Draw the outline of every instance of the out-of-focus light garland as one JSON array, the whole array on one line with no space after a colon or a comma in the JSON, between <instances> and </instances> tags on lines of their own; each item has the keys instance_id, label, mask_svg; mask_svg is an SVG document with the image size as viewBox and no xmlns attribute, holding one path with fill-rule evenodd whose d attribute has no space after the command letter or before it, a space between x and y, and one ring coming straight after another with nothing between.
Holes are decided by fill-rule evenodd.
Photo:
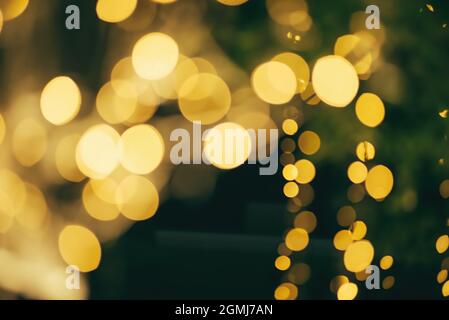
<instances>
[{"instance_id":1,"label":"out-of-focus light garland","mask_svg":"<svg viewBox=\"0 0 449 320\"><path fill-rule=\"evenodd\" d=\"M288 199L287 210L294 215L293 225L285 234L274 263L276 269L286 273L285 280L274 290L274 297L280 301L300 298L299 287L310 279L311 269L305 262L296 263L291 254L307 250L311 234L317 226L317 216L307 209L314 199L313 181L317 173L313 158L321 149L321 137L316 131L302 129L305 117L301 109L294 105L296 96L312 108L322 102L330 107L344 108L354 102L355 117L367 128L380 127L386 115L385 102L374 92L365 92L358 96L362 81L367 80L385 64L381 56L385 35L384 28L372 31L364 29L364 12L357 12L350 19L350 33L336 39L333 53L318 58L311 69L303 57L291 51L280 52L256 66L250 75L234 63L218 46L200 18L202 13L194 4L175 0L98 0L95 8L98 19L134 36L117 38L107 50L105 71L101 69L103 82L98 92L91 92L77 76L48 72L44 81L36 80L40 91L18 92L10 106L0 117L0 145L4 152L0 174L0 233L16 245L0 249L0 260L5 263L0 273L0 285L10 291L33 298L87 298L87 284L79 291L61 290L67 264L76 266L84 273L97 269L101 263L102 243L120 236L134 223L152 218L166 197L201 197L214 187L216 171L187 172L173 170L167 151L171 143L167 137L173 128L186 127L197 120L220 131L230 128L241 130L281 128L286 136L282 139L280 160L284 180L283 193ZM354 161L347 167L347 175L352 184L346 193L351 205L345 205L337 212L337 222L342 227L333 238L334 247L343 253L343 266L360 281L366 280L365 268L375 260L375 248L366 237L368 230L366 223L357 219L355 207L367 195L381 202L393 191L394 177L392 171L384 164L370 165L376 155L375 139L367 138L356 145ZM307 50L314 42L314 24L305 0L265 0L266 8L280 41L298 50ZM5 33L5 24L21 16L32 3L27 0L0 0L0 36ZM342 273L331 280L330 289L341 301L357 298L359 287ZM46 192L50 187L64 184L83 186L79 199L64 203ZM444 297L449 296L449 258L444 258L437 276ZM212 154L206 154L212 165L221 170L233 169L243 164L241 160L226 164ZM179 105L179 113L160 118L156 112L170 102ZM449 246L449 236L441 235L434 244L438 253L444 254ZM395 262L392 255L384 255L379 262L381 270L389 270ZM247 0L216 0L224 8L246 4ZM441 197L449 198L449 183L447 179L440 184ZM395 278L388 275L381 284L384 289L392 288ZM272 118L271 107L283 109L281 119ZM29 287L32 276L37 275L38 284ZM426 9L433 13L436 9L428 3ZM87 104L91 99L95 101L93 110ZM440 112L442 118L447 118L447 109ZM198 182L192 186L185 179ZM247 148L243 160L250 156ZM391 75L397 70L390 65ZM38 266L31 271L29 265Z\"/></svg>"}]
</instances>

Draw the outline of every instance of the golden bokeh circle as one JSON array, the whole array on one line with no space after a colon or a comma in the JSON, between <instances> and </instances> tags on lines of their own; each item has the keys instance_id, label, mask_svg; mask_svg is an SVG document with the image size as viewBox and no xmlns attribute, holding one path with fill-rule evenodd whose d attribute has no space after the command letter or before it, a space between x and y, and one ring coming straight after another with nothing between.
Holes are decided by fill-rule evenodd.
<instances>
[{"instance_id":1,"label":"golden bokeh circle","mask_svg":"<svg viewBox=\"0 0 449 320\"><path fill-rule=\"evenodd\" d=\"M449 236L447 235L441 235L437 240L435 245L436 249L439 254L442 254L448 250L449 246Z\"/></svg>"},{"instance_id":2,"label":"golden bokeh circle","mask_svg":"<svg viewBox=\"0 0 449 320\"><path fill-rule=\"evenodd\" d=\"M161 162L163 158L165 150L164 142L161 135L157 129L150 125L146 124L140 124L127 129L122 135L119 140L120 158L120 162L124 168L133 173L138 174L147 174L155 170Z\"/></svg>"},{"instance_id":3,"label":"golden bokeh circle","mask_svg":"<svg viewBox=\"0 0 449 320\"><path fill-rule=\"evenodd\" d=\"M307 246L309 242L309 237L307 231L301 228L294 228L288 232L285 238L285 241L286 245L290 250L295 251L300 251L304 250Z\"/></svg>"},{"instance_id":4,"label":"golden bokeh circle","mask_svg":"<svg viewBox=\"0 0 449 320\"><path fill-rule=\"evenodd\" d=\"M340 286L337 292L337 296L338 300L354 300L358 293L358 288L356 284L351 282L347 282L349 283L345 283Z\"/></svg>"},{"instance_id":5,"label":"golden bokeh circle","mask_svg":"<svg viewBox=\"0 0 449 320\"><path fill-rule=\"evenodd\" d=\"M295 74L290 67L283 63L276 61L269 61L258 66L254 71L251 78L252 87L259 98L268 103L275 105L285 104L291 100L295 94L297 89L297 82Z\"/></svg>"},{"instance_id":6,"label":"golden bokeh circle","mask_svg":"<svg viewBox=\"0 0 449 320\"><path fill-rule=\"evenodd\" d=\"M30 0L1 0L0 3L0 10L2 13L3 19L4 21L8 21L16 18L22 14L26 9L28 7L29 1Z\"/></svg>"},{"instance_id":7,"label":"golden bokeh circle","mask_svg":"<svg viewBox=\"0 0 449 320\"><path fill-rule=\"evenodd\" d=\"M374 249L372 245L369 241L365 240L360 240L362 241L357 241L350 244L346 249L344 256L344 264L347 270L351 272L360 272L366 269L371 263L374 257Z\"/></svg>"},{"instance_id":8,"label":"golden bokeh circle","mask_svg":"<svg viewBox=\"0 0 449 320\"><path fill-rule=\"evenodd\" d=\"M372 143L371 143L367 141L364 141L359 143L356 147L356 154L359 160L365 162L374 159L375 155L375 148Z\"/></svg>"},{"instance_id":9,"label":"golden bokeh circle","mask_svg":"<svg viewBox=\"0 0 449 320\"><path fill-rule=\"evenodd\" d=\"M251 137L246 129L236 123L230 122L225 122L211 128L204 137L204 141L203 152L208 161L217 168L226 170L233 169L243 164L250 156L252 149L252 144Z\"/></svg>"},{"instance_id":10,"label":"golden bokeh circle","mask_svg":"<svg viewBox=\"0 0 449 320\"><path fill-rule=\"evenodd\" d=\"M372 93L363 93L358 99L356 103L355 109L356 115L360 122L366 126L373 128L381 124L385 116L385 108L383 103L381 99L376 95Z\"/></svg>"},{"instance_id":11,"label":"golden bokeh circle","mask_svg":"<svg viewBox=\"0 0 449 320\"><path fill-rule=\"evenodd\" d=\"M76 162L81 172L88 177L95 179L102 179L112 173L119 163L119 150L118 145L120 137L116 130L105 124L99 124L91 127L83 134L78 143L76 149Z\"/></svg>"},{"instance_id":12,"label":"golden bokeh circle","mask_svg":"<svg viewBox=\"0 0 449 320\"><path fill-rule=\"evenodd\" d=\"M101 258L101 247L97 238L93 232L83 226L75 225L68 225L60 232L58 243L61 256L68 265L73 265L79 268L80 271L85 272L89 272L95 270L99 265Z\"/></svg>"},{"instance_id":13,"label":"golden bokeh circle","mask_svg":"<svg viewBox=\"0 0 449 320\"><path fill-rule=\"evenodd\" d=\"M387 255L383 257L382 257L380 261L380 265L381 269L386 270L390 269L392 267L394 260L392 256L391 255Z\"/></svg>"},{"instance_id":14,"label":"golden bokeh circle","mask_svg":"<svg viewBox=\"0 0 449 320\"><path fill-rule=\"evenodd\" d=\"M285 184L283 188L284 195L289 198L293 198L297 196L299 192L299 187L295 182L291 181Z\"/></svg>"},{"instance_id":15,"label":"golden bokeh circle","mask_svg":"<svg viewBox=\"0 0 449 320\"><path fill-rule=\"evenodd\" d=\"M139 221L146 220L154 216L159 206L159 195L157 189L150 180L142 176L130 175L121 181L116 191L116 203L121 213L130 220Z\"/></svg>"},{"instance_id":16,"label":"golden bokeh circle","mask_svg":"<svg viewBox=\"0 0 449 320\"><path fill-rule=\"evenodd\" d=\"M315 177L316 171L315 167L312 162L306 159L300 159L302 160L298 160L295 164L296 169L297 167L298 174L296 178L296 181L301 184L306 184L312 181Z\"/></svg>"},{"instance_id":17,"label":"golden bokeh circle","mask_svg":"<svg viewBox=\"0 0 449 320\"><path fill-rule=\"evenodd\" d=\"M125 0L127 1L119 0L98 0L96 6L96 11L98 18L106 22L113 23L121 22L131 16L136 9L138 0Z\"/></svg>"},{"instance_id":18,"label":"golden bokeh circle","mask_svg":"<svg viewBox=\"0 0 449 320\"><path fill-rule=\"evenodd\" d=\"M231 93L228 86L221 78L214 74L208 73L199 73L193 75L183 82L183 83L179 90L179 108L184 117L190 121L198 121L204 124L211 124L216 122L223 118L229 111L231 104Z\"/></svg>"},{"instance_id":19,"label":"golden bokeh circle","mask_svg":"<svg viewBox=\"0 0 449 320\"><path fill-rule=\"evenodd\" d=\"M64 76L58 76L60 77L53 78L44 88L41 95L40 103L41 111L45 119L55 125L62 125L71 121L79 112L81 104L81 93L77 85L70 77Z\"/></svg>"},{"instance_id":20,"label":"golden bokeh circle","mask_svg":"<svg viewBox=\"0 0 449 320\"><path fill-rule=\"evenodd\" d=\"M284 52L273 57L272 61L277 61L285 64L291 68L294 73L296 77L297 83L296 93L301 93L305 91L309 83L310 77L310 70L308 65L306 61L300 56L296 54L289 52Z\"/></svg>"},{"instance_id":21,"label":"golden bokeh circle","mask_svg":"<svg viewBox=\"0 0 449 320\"><path fill-rule=\"evenodd\" d=\"M298 145L302 153L306 154L307 155L312 155L319 151L321 145L321 141L319 135L312 131L304 131L300 136L298 140Z\"/></svg>"},{"instance_id":22,"label":"golden bokeh circle","mask_svg":"<svg viewBox=\"0 0 449 320\"><path fill-rule=\"evenodd\" d=\"M352 233L348 230L341 230L335 234L333 241L334 247L338 250L343 251L347 249L347 248L353 241Z\"/></svg>"},{"instance_id":23,"label":"golden bokeh circle","mask_svg":"<svg viewBox=\"0 0 449 320\"><path fill-rule=\"evenodd\" d=\"M354 161L356 162L351 163L349 167L348 166L347 174L350 181L356 184L359 184L365 181L366 178L368 173L368 170L364 163L363 163L359 161Z\"/></svg>"},{"instance_id":24,"label":"golden bokeh circle","mask_svg":"<svg viewBox=\"0 0 449 320\"><path fill-rule=\"evenodd\" d=\"M322 101L331 106L338 107L345 107L353 100L357 93L359 88L359 78L354 68L351 63L341 56L334 55L330 55L319 59L314 66L312 74L312 83L316 94Z\"/></svg>"},{"instance_id":25,"label":"golden bokeh circle","mask_svg":"<svg viewBox=\"0 0 449 320\"><path fill-rule=\"evenodd\" d=\"M365 186L368 193L371 197L377 200L381 200L387 197L392 190L394 182L393 174L386 166L382 165L377 165L369 170L367 177L365 181Z\"/></svg>"},{"instance_id":26,"label":"golden bokeh circle","mask_svg":"<svg viewBox=\"0 0 449 320\"><path fill-rule=\"evenodd\" d=\"M139 39L134 46L132 53L132 63L137 74L141 77L148 80L156 80L164 78L174 70L178 62L179 54L179 49L176 41L166 34L157 32L154 32L146 35Z\"/></svg>"},{"instance_id":27,"label":"golden bokeh circle","mask_svg":"<svg viewBox=\"0 0 449 320\"><path fill-rule=\"evenodd\" d=\"M275 266L278 270L283 271L288 270L291 264L291 261L289 257L283 255L278 257L277 257L275 261Z\"/></svg>"}]
</instances>

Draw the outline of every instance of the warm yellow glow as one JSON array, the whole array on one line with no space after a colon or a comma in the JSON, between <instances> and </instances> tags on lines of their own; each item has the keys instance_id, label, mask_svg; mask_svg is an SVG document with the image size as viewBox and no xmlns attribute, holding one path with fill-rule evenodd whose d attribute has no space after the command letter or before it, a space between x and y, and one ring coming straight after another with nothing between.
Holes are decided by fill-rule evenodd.
<instances>
[{"instance_id":1,"label":"warm yellow glow","mask_svg":"<svg viewBox=\"0 0 449 320\"><path fill-rule=\"evenodd\" d=\"M354 161L356 162L351 163L349 167L348 166L347 174L350 181L356 184L358 184L364 182L367 176L368 172L367 168L366 167L363 163L359 161Z\"/></svg>"},{"instance_id":2,"label":"warm yellow glow","mask_svg":"<svg viewBox=\"0 0 449 320\"><path fill-rule=\"evenodd\" d=\"M346 227L352 225L356 218L356 213L353 207L349 206L344 206L339 209L339 210L337 214L337 221L340 226Z\"/></svg>"},{"instance_id":3,"label":"warm yellow glow","mask_svg":"<svg viewBox=\"0 0 449 320\"><path fill-rule=\"evenodd\" d=\"M283 171L282 171L284 179L291 181L296 179L298 172L297 168L292 164L287 164L283 169Z\"/></svg>"},{"instance_id":4,"label":"warm yellow glow","mask_svg":"<svg viewBox=\"0 0 449 320\"><path fill-rule=\"evenodd\" d=\"M249 0L217 0L219 3L230 6L237 6L247 2Z\"/></svg>"},{"instance_id":5,"label":"warm yellow glow","mask_svg":"<svg viewBox=\"0 0 449 320\"><path fill-rule=\"evenodd\" d=\"M89 128L82 136L78 143L76 150L76 160L78 167L83 174L94 179L102 179L112 173L119 163L119 150L118 145L120 137L118 133L111 127L104 124L100 124Z\"/></svg>"},{"instance_id":6,"label":"warm yellow glow","mask_svg":"<svg viewBox=\"0 0 449 320\"><path fill-rule=\"evenodd\" d=\"M293 283L285 282L278 286L274 292L274 298L277 300L295 300L298 296L298 289Z\"/></svg>"},{"instance_id":7,"label":"warm yellow glow","mask_svg":"<svg viewBox=\"0 0 449 320\"><path fill-rule=\"evenodd\" d=\"M188 78L181 86L179 92L179 104L180 110L184 117L191 121L199 121L203 124L211 124L216 122L225 116L229 111L231 104L231 93L226 83L221 78L214 74L208 73L199 73Z\"/></svg>"},{"instance_id":8,"label":"warm yellow glow","mask_svg":"<svg viewBox=\"0 0 449 320\"><path fill-rule=\"evenodd\" d=\"M363 141L358 144L356 148L356 154L360 161L366 162L367 161L374 159L375 155L375 148L371 143L367 141Z\"/></svg>"},{"instance_id":9,"label":"warm yellow glow","mask_svg":"<svg viewBox=\"0 0 449 320\"><path fill-rule=\"evenodd\" d=\"M382 257L382 259L380 261L380 266L383 270L387 270L391 268L393 264L394 260L392 256L390 255L389 255Z\"/></svg>"},{"instance_id":10,"label":"warm yellow glow","mask_svg":"<svg viewBox=\"0 0 449 320\"><path fill-rule=\"evenodd\" d=\"M365 240L354 242L348 246L345 252L344 257L344 264L347 270L353 272L359 272L366 269L371 263L373 259L374 255L374 249L372 245L369 241Z\"/></svg>"},{"instance_id":11,"label":"warm yellow glow","mask_svg":"<svg viewBox=\"0 0 449 320\"><path fill-rule=\"evenodd\" d=\"M59 251L65 262L69 265L74 265L78 267L81 272L89 272L95 270L99 265L101 257L101 249L100 244L95 234L85 227L77 225L67 225L61 232L59 236Z\"/></svg>"},{"instance_id":12,"label":"warm yellow glow","mask_svg":"<svg viewBox=\"0 0 449 320\"><path fill-rule=\"evenodd\" d=\"M358 99L356 103L355 111L357 117L361 123L369 127L376 127L381 124L385 116L385 110L384 105L381 99L377 95L370 93L363 93Z\"/></svg>"},{"instance_id":13,"label":"warm yellow glow","mask_svg":"<svg viewBox=\"0 0 449 320\"><path fill-rule=\"evenodd\" d=\"M274 295L276 300L293 300L297 298L298 294L298 289L294 284L290 283L283 283L276 288Z\"/></svg>"},{"instance_id":14,"label":"warm yellow glow","mask_svg":"<svg viewBox=\"0 0 449 320\"><path fill-rule=\"evenodd\" d=\"M339 288L344 284L349 282L349 278L343 275L338 275L331 280L330 287L330 291L336 294L337 293Z\"/></svg>"},{"instance_id":15,"label":"warm yellow glow","mask_svg":"<svg viewBox=\"0 0 449 320\"><path fill-rule=\"evenodd\" d=\"M310 70L308 65L306 61L300 56L296 54L290 52L286 52L277 55L271 60L276 61L286 64L294 72L297 82L296 93L300 93L304 92L307 87L309 83L310 75Z\"/></svg>"},{"instance_id":16,"label":"warm yellow glow","mask_svg":"<svg viewBox=\"0 0 449 320\"><path fill-rule=\"evenodd\" d=\"M338 300L354 300L358 293L358 288L356 284L354 283L349 282L341 285L338 290L337 293Z\"/></svg>"},{"instance_id":17,"label":"warm yellow glow","mask_svg":"<svg viewBox=\"0 0 449 320\"><path fill-rule=\"evenodd\" d=\"M346 250L349 245L353 242L353 238L351 232L348 230L341 230L335 234L333 241L333 243L336 249L342 251Z\"/></svg>"},{"instance_id":18,"label":"warm yellow glow","mask_svg":"<svg viewBox=\"0 0 449 320\"><path fill-rule=\"evenodd\" d=\"M252 148L251 138L247 130L235 123L229 122L225 122L214 127L208 132L204 138L204 143L203 152L209 162L213 165L218 168L227 170L235 168L243 164L250 156Z\"/></svg>"},{"instance_id":19,"label":"warm yellow glow","mask_svg":"<svg viewBox=\"0 0 449 320\"><path fill-rule=\"evenodd\" d=\"M320 137L315 132L311 131L304 131L300 136L298 140L298 145L302 153L306 154L307 155L312 155L316 153L320 149L321 143Z\"/></svg>"},{"instance_id":20,"label":"warm yellow glow","mask_svg":"<svg viewBox=\"0 0 449 320\"><path fill-rule=\"evenodd\" d=\"M253 71L251 82L252 82L252 86L256 94L265 102L276 105L284 104L290 101L293 97L297 89L297 82L295 74L290 67L283 63L276 61L270 61L259 66Z\"/></svg>"},{"instance_id":21,"label":"warm yellow glow","mask_svg":"<svg viewBox=\"0 0 449 320\"><path fill-rule=\"evenodd\" d=\"M448 270L444 269L442 271L441 269L437 275L437 281L440 285L441 284L447 280L448 274Z\"/></svg>"},{"instance_id":22,"label":"warm yellow glow","mask_svg":"<svg viewBox=\"0 0 449 320\"><path fill-rule=\"evenodd\" d=\"M377 200L381 200L388 196L391 191L393 187L394 180L392 172L385 166L381 165L377 165L369 170L367 177L365 181L365 186L367 191L370 196Z\"/></svg>"},{"instance_id":23,"label":"warm yellow glow","mask_svg":"<svg viewBox=\"0 0 449 320\"><path fill-rule=\"evenodd\" d=\"M155 92L161 97L165 99L177 99L181 93L181 89L185 82L190 78L198 74L199 70L193 59L191 59L185 56L180 54L179 57L178 62L174 70L166 77L162 79L152 82L152 86Z\"/></svg>"},{"instance_id":24,"label":"warm yellow glow","mask_svg":"<svg viewBox=\"0 0 449 320\"><path fill-rule=\"evenodd\" d=\"M56 148L55 155L55 164L58 171L61 176L65 179L72 182L78 182L82 181L85 177L79 169L76 162L76 147L79 141L80 137L78 134L73 134L65 137L60 140Z\"/></svg>"},{"instance_id":25,"label":"warm yellow glow","mask_svg":"<svg viewBox=\"0 0 449 320\"><path fill-rule=\"evenodd\" d=\"M4 215L1 219L3 224L9 221L9 217L12 217L18 213L22 208L26 200L26 187L22 180L13 172L6 169L0 169L0 214Z\"/></svg>"},{"instance_id":26,"label":"warm yellow glow","mask_svg":"<svg viewBox=\"0 0 449 320\"><path fill-rule=\"evenodd\" d=\"M287 119L283 121L282 126L283 131L288 135L293 135L297 132L298 128L298 125L296 121L292 119Z\"/></svg>"},{"instance_id":27,"label":"warm yellow glow","mask_svg":"<svg viewBox=\"0 0 449 320\"><path fill-rule=\"evenodd\" d=\"M144 79L153 80L161 79L170 74L177 65L179 56L179 49L177 43L168 35L161 33L151 33L144 36L137 41L133 49L132 56L132 60L134 68L137 74Z\"/></svg>"},{"instance_id":28,"label":"warm yellow glow","mask_svg":"<svg viewBox=\"0 0 449 320\"><path fill-rule=\"evenodd\" d=\"M134 112L125 122L125 125L130 126L146 122L154 115L158 108L157 106L147 105L145 105L138 103Z\"/></svg>"},{"instance_id":29,"label":"warm yellow glow","mask_svg":"<svg viewBox=\"0 0 449 320\"><path fill-rule=\"evenodd\" d=\"M310 211L304 211L300 213L295 217L294 224L295 228L299 228L303 229L309 233L313 232L315 229L317 225L317 219L314 213Z\"/></svg>"},{"instance_id":30,"label":"warm yellow glow","mask_svg":"<svg viewBox=\"0 0 449 320\"><path fill-rule=\"evenodd\" d=\"M163 157L165 148L162 137L156 128L150 125L144 124L140 124L132 127L126 130L122 135L119 142L119 147L121 156L120 161L124 168L133 173L138 174L146 174L155 170L161 162Z\"/></svg>"},{"instance_id":31,"label":"warm yellow glow","mask_svg":"<svg viewBox=\"0 0 449 320\"><path fill-rule=\"evenodd\" d=\"M338 107L345 107L353 100L357 93L359 88L359 79L353 66L343 57L335 55L331 55L319 59L315 65L312 74L312 82L315 92L322 101L331 106Z\"/></svg>"},{"instance_id":32,"label":"warm yellow glow","mask_svg":"<svg viewBox=\"0 0 449 320\"><path fill-rule=\"evenodd\" d=\"M442 294L444 297L448 297L449 295L449 280L447 281L446 281L442 287Z\"/></svg>"},{"instance_id":33,"label":"warm yellow glow","mask_svg":"<svg viewBox=\"0 0 449 320\"><path fill-rule=\"evenodd\" d=\"M354 240L359 240L363 239L366 235L367 231L367 227L365 223L362 221L357 221L353 223L351 229L352 235Z\"/></svg>"},{"instance_id":34,"label":"warm yellow glow","mask_svg":"<svg viewBox=\"0 0 449 320\"><path fill-rule=\"evenodd\" d=\"M447 235L441 235L437 240L435 245L437 252L441 254L445 252L446 252L449 247L449 236Z\"/></svg>"},{"instance_id":35,"label":"warm yellow glow","mask_svg":"<svg viewBox=\"0 0 449 320\"><path fill-rule=\"evenodd\" d=\"M142 176L130 175L121 181L116 192L116 203L121 213L129 219L137 221L145 220L151 218L157 211L159 204L159 195L157 190L151 181Z\"/></svg>"},{"instance_id":36,"label":"warm yellow glow","mask_svg":"<svg viewBox=\"0 0 449 320\"><path fill-rule=\"evenodd\" d=\"M441 287L441 292L443 295L443 297L449 297L449 280L444 283L442 289Z\"/></svg>"},{"instance_id":37,"label":"warm yellow glow","mask_svg":"<svg viewBox=\"0 0 449 320\"><path fill-rule=\"evenodd\" d=\"M299 188L297 184L294 182L288 182L284 185L283 189L284 195L289 198L293 198L297 196L299 192Z\"/></svg>"},{"instance_id":38,"label":"warm yellow glow","mask_svg":"<svg viewBox=\"0 0 449 320\"><path fill-rule=\"evenodd\" d=\"M71 121L78 114L81 104L81 93L76 83L71 78L64 76L58 76L60 77L53 78L44 88L41 95L40 105L42 114L46 120L55 125L62 125Z\"/></svg>"},{"instance_id":39,"label":"warm yellow glow","mask_svg":"<svg viewBox=\"0 0 449 320\"><path fill-rule=\"evenodd\" d=\"M133 65L131 57L126 57L121 59L116 63L112 69L110 77L110 83L116 93L122 92L126 94L127 90L126 86L133 86L136 91L139 95L143 95L149 88L151 91L151 83L148 81L139 77L135 71ZM156 99L149 99L148 104L157 103ZM122 88L123 85L126 88Z\"/></svg>"},{"instance_id":40,"label":"warm yellow glow","mask_svg":"<svg viewBox=\"0 0 449 320\"><path fill-rule=\"evenodd\" d=\"M12 141L12 151L14 156L20 164L26 167L31 167L40 161L44 156L47 149L47 133L45 127L38 121L32 118L26 118L20 122L13 132Z\"/></svg>"},{"instance_id":41,"label":"warm yellow glow","mask_svg":"<svg viewBox=\"0 0 449 320\"><path fill-rule=\"evenodd\" d=\"M274 296L276 300L287 300L290 294L290 290L285 286L281 285L277 287L274 293Z\"/></svg>"},{"instance_id":42,"label":"warm yellow glow","mask_svg":"<svg viewBox=\"0 0 449 320\"><path fill-rule=\"evenodd\" d=\"M137 5L137 0L98 0L97 2L96 9L97 15L101 20L112 23L116 23L124 20L131 16L135 10Z\"/></svg>"},{"instance_id":43,"label":"warm yellow glow","mask_svg":"<svg viewBox=\"0 0 449 320\"><path fill-rule=\"evenodd\" d=\"M3 20L7 21L11 20L17 17L23 13L27 7L29 3L29 0L0 0L0 9L3 15Z\"/></svg>"},{"instance_id":44,"label":"warm yellow glow","mask_svg":"<svg viewBox=\"0 0 449 320\"><path fill-rule=\"evenodd\" d=\"M84 207L89 214L89 215L98 220L103 221L110 221L116 219L120 213L116 205L107 202L98 197L93 190L90 182L85 185L82 195L82 200Z\"/></svg>"},{"instance_id":45,"label":"warm yellow glow","mask_svg":"<svg viewBox=\"0 0 449 320\"><path fill-rule=\"evenodd\" d=\"M298 171L298 175L297 176L296 181L301 184L306 184L312 181L315 177L316 172L315 167L311 161L304 159L303 159L296 162L295 165Z\"/></svg>"},{"instance_id":46,"label":"warm yellow glow","mask_svg":"<svg viewBox=\"0 0 449 320\"><path fill-rule=\"evenodd\" d=\"M127 121L134 113L137 107L137 103L138 95L135 87L128 81L115 80L114 85L110 82L106 83L99 91L96 98L96 108L101 117L107 122L111 124L118 124Z\"/></svg>"},{"instance_id":47,"label":"warm yellow glow","mask_svg":"<svg viewBox=\"0 0 449 320\"><path fill-rule=\"evenodd\" d=\"M286 256L280 256L276 258L275 263L275 267L279 270L283 271L288 270L291 264L290 258Z\"/></svg>"},{"instance_id":48,"label":"warm yellow glow","mask_svg":"<svg viewBox=\"0 0 449 320\"><path fill-rule=\"evenodd\" d=\"M14 216L21 226L29 230L37 230L41 228L44 224L48 213L48 209L44 194L42 192L39 188L29 183L25 183L26 193L26 199L20 211Z\"/></svg>"},{"instance_id":49,"label":"warm yellow glow","mask_svg":"<svg viewBox=\"0 0 449 320\"><path fill-rule=\"evenodd\" d=\"M304 250L307 246L309 242L309 237L307 231L301 228L294 228L288 232L285 238L285 241L286 245L290 250L295 251L300 251Z\"/></svg>"},{"instance_id":50,"label":"warm yellow glow","mask_svg":"<svg viewBox=\"0 0 449 320\"><path fill-rule=\"evenodd\" d=\"M89 180L89 185L96 197L105 202L111 204L116 204L116 195L117 189L121 181L129 175L129 173L119 166L114 172L104 179L99 180L93 179Z\"/></svg>"}]
</instances>

